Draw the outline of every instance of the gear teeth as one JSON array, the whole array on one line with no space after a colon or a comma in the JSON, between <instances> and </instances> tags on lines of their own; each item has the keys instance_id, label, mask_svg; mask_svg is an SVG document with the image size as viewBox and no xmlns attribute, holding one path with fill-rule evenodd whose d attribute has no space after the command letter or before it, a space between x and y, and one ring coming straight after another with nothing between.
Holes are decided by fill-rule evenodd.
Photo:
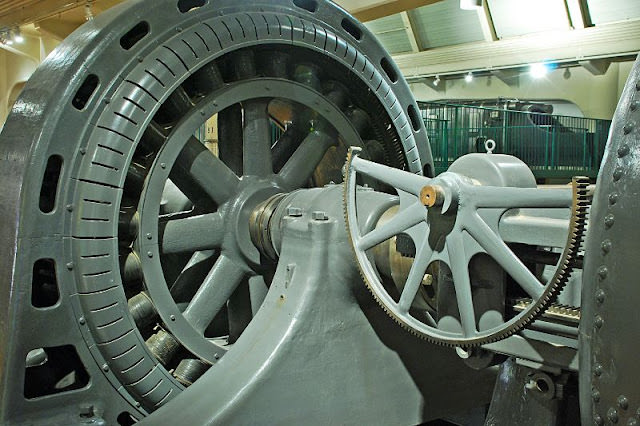
<instances>
[{"instance_id":1,"label":"gear teeth","mask_svg":"<svg viewBox=\"0 0 640 426\"><path fill-rule=\"evenodd\" d=\"M409 326L396 315L378 296L366 275L360 263L356 260L359 273L369 291L375 300L382 308L384 312L403 328L413 335L438 345L442 346L470 348L496 342L509 337L526 327L543 314L551 307L566 284L575 266L575 259L579 258L579 252L582 245L586 227L587 211L590 204L588 196L589 179L585 177L574 177L571 182L573 191L570 226L566 245L553 277L546 285L543 293L537 301L531 303L522 315L520 319L506 328L484 337L471 340L464 340L439 338L429 335ZM357 152L355 148L351 147L348 152L345 166L343 170L343 213L350 244L355 255L356 251L350 230L348 210L347 208L350 171L352 161Z\"/></svg>"}]
</instances>

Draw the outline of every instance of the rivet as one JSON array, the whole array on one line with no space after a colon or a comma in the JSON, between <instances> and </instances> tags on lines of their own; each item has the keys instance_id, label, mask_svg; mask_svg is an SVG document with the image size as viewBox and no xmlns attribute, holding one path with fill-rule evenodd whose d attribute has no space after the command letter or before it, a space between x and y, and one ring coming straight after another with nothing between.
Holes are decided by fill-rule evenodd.
<instances>
[{"instance_id":1,"label":"rivet","mask_svg":"<svg viewBox=\"0 0 640 426\"><path fill-rule=\"evenodd\" d=\"M597 273L598 275L601 279L605 279L606 278L608 274L608 270L606 266L602 266L598 269Z\"/></svg>"},{"instance_id":2,"label":"rivet","mask_svg":"<svg viewBox=\"0 0 640 426\"><path fill-rule=\"evenodd\" d=\"M283 294L281 294L280 297L281 300L284 300L285 299L285 295Z\"/></svg>"},{"instance_id":3,"label":"rivet","mask_svg":"<svg viewBox=\"0 0 640 426\"><path fill-rule=\"evenodd\" d=\"M152 235L151 233L147 233L146 236L147 239L150 240L152 239Z\"/></svg>"},{"instance_id":4,"label":"rivet","mask_svg":"<svg viewBox=\"0 0 640 426\"><path fill-rule=\"evenodd\" d=\"M618 156L622 158L623 157L629 154L630 150L629 146L627 144L623 144L623 145L619 147L618 152Z\"/></svg>"},{"instance_id":5,"label":"rivet","mask_svg":"<svg viewBox=\"0 0 640 426\"><path fill-rule=\"evenodd\" d=\"M614 170L613 175L614 182L615 181L619 181L622 177L624 173L624 169L622 167L618 167Z\"/></svg>"},{"instance_id":6,"label":"rivet","mask_svg":"<svg viewBox=\"0 0 640 426\"><path fill-rule=\"evenodd\" d=\"M604 322L603 318L599 315L596 315L594 322L595 327L599 329L603 327Z\"/></svg>"},{"instance_id":7,"label":"rivet","mask_svg":"<svg viewBox=\"0 0 640 426\"><path fill-rule=\"evenodd\" d=\"M171 321L175 321L176 318L175 315L170 315L170 319Z\"/></svg>"},{"instance_id":8,"label":"rivet","mask_svg":"<svg viewBox=\"0 0 640 426\"><path fill-rule=\"evenodd\" d=\"M623 131L625 135L631 133L633 129L633 125L629 124L628 124L623 127Z\"/></svg>"},{"instance_id":9,"label":"rivet","mask_svg":"<svg viewBox=\"0 0 640 426\"><path fill-rule=\"evenodd\" d=\"M620 396L619 396L617 401L620 408L625 409L625 410L628 409L629 403L629 401L627 397L623 395L622 395Z\"/></svg>"},{"instance_id":10,"label":"rivet","mask_svg":"<svg viewBox=\"0 0 640 426\"><path fill-rule=\"evenodd\" d=\"M615 218L613 214L610 214L606 216L604 220L605 226L608 228L612 227L615 221Z\"/></svg>"},{"instance_id":11,"label":"rivet","mask_svg":"<svg viewBox=\"0 0 640 426\"><path fill-rule=\"evenodd\" d=\"M601 248L604 253L608 253L611 251L612 245L611 241L607 239L608 240L603 241L601 245Z\"/></svg>"},{"instance_id":12,"label":"rivet","mask_svg":"<svg viewBox=\"0 0 640 426\"><path fill-rule=\"evenodd\" d=\"M135 404L135 406L139 408L141 405L142 404L138 401L136 401Z\"/></svg>"},{"instance_id":13,"label":"rivet","mask_svg":"<svg viewBox=\"0 0 640 426\"><path fill-rule=\"evenodd\" d=\"M203 116L205 116L206 112L205 114L205 111L200 111L200 115Z\"/></svg>"},{"instance_id":14,"label":"rivet","mask_svg":"<svg viewBox=\"0 0 640 426\"><path fill-rule=\"evenodd\" d=\"M619 420L619 416L617 410L613 408L610 408L607 413L607 416L609 420L613 423L617 423Z\"/></svg>"},{"instance_id":15,"label":"rivet","mask_svg":"<svg viewBox=\"0 0 640 426\"><path fill-rule=\"evenodd\" d=\"M108 372L109 371L109 367L106 363L102 365L102 369L104 372Z\"/></svg>"},{"instance_id":16,"label":"rivet","mask_svg":"<svg viewBox=\"0 0 640 426\"><path fill-rule=\"evenodd\" d=\"M604 420L603 419L599 414L595 414L594 417L594 424L600 426L604 424Z\"/></svg>"},{"instance_id":17,"label":"rivet","mask_svg":"<svg viewBox=\"0 0 640 426\"><path fill-rule=\"evenodd\" d=\"M601 376L604 370L602 365L598 363L598 364L595 365L594 368L593 372L595 376Z\"/></svg>"},{"instance_id":18,"label":"rivet","mask_svg":"<svg viewBox=\"0 0 640 426\"><path fill-rule=\"evenodd\" d=\"M147 251L147 255L149 258L153 258L153 252L149 251L148 253Z\"/></svg>"},{"instance_id":19,"label":"rivet","mask_svg":"<svg viewBox=\"0 0 640 426\"><path fill-rule=\"evenodd\" d=\"M220 357L221 356L217 353L215 353L214 356L215 359L219 359Z\"/></svg>"},{"instance_id":20,"label":"rivet","mask_svg":"<svg viewBox=\"0 0 640 426\"><path fill-rule=\"evenodd\" d=\"M85 325L86 323L86 319L84 317L80 317L78 320L79 324L81 325Z\"/></svg>"},{"instance_id":21,"label":"rivet","mask_svg":"<svg viewBox=\"0 0 640 426\"><path fill-rule=\"evenodd\" d=\"M166 169L167 166L166 163L161 163L160 165L162 169Z\"/></svg>"},{"instance_id":22,"label":"rivet","mask_svg":"<svg viewBox=\"0 0 640 426\"><path fill-rule=\"evenodd\" d=\"M176 30L178 32L182 32L183 31L182 27L177 27Z\"/></svg>"},{"instance_id":23,"label":"rivet","mask_svg":"<svg viewBox=\"0 0 640 426\"><path fill-rule=\"evenodd\" d=\"M66 206L66 210L69 212L72 212L74 208L72 204L70 204Z\"/></svg>"},{"instance_id":24,"label":"rivet","mask_svg":"<svg viewBox=\"0 0 640 426\"><path fill-rule=\"evenodd\" d=\"M596 293L595 297L596 301L600 304L604 303L606 294L605 294L604 290L600 289L596 292Z\"/></svg>"},{"instance_id":25,"label":"rivet","mask_svg":"<svg viewBox=\"0 0 640 426\"><path fill-rule=\"evenodd\" d=\"M631 111L634 111L638 109L638 107L640 104L638 101L632 101L630 107Z\"/></svg>"},{"instance_id":26,"label":"rivet","mask_svg":"<svg viewBox=\"0 0 640 426\"><path fill-rule=\"evenodd\" d=\"M84 148L80 148L80 153L81 155L85 155L87 151L86 148L82 147Z\"/></svg>"},{"instance_id":27,"label":"rivet","mask_svg":"<svg viewBox=\"0 0 640 426\"><path fill-rule=\"evenodd\" d=\"M108 105L108 103L109 105L111 101L110 99L106 99L105 98L104 103Z\"/></svg>"},{"instance_id":28,"label":"rivet","mask_svg":"<svg viewBox=\"0 0 640 426\"><path fill-rule=\"evenodd\" d=\"M596 402L596 403L600 401L600 392L598 390L594 389L592 392L592 395L591 395L594 402Z\"/></svg>"},{"instance_id":29,"label":"rivet","mask_svg":"<svg viewBox=\"0 0 640 426\"><path fill-rule=\"evenodd\" d=\"M74 266L73 262L68 262L66 265L67 269L69 270L73 270Z\"/></svg>"},{"instance_id":30,"label":"rivet","mask_svg":"<svg viewBox=\"0 0 640 426\"><path fill-rule=\"evenodd\" d=\"M617 193L613 193L609 195L609 204L611 205L615 205L617 202L619 197Z\"/></svg>"}]
</instances>

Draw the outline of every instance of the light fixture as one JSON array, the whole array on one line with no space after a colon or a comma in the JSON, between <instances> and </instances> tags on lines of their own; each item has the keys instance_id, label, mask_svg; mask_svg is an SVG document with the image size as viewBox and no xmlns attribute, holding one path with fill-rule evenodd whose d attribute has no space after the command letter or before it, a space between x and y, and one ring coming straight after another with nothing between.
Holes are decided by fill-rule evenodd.
<instances>
[{"instance_id":1,"label":"light fixture","mask_svg":"<svg viewBox=\"0 0 640 426\"><path fill-rule=\"evenodd\" d=\"M24 38L22 35L19 27L16 27L13 33L13 39L15 42L20 44L24 42Z\"/></svg>"},{"instance_id":2,"label":"light fixture","mask_svg":"<svg viewBox=\"0 0 640 426\"><path fill-rule=\"evenodd\" d=\"M464 78L467 83L471 83L472 82L474 77L473 76L472 72L470 72L466 74Z\"/></svg>"},{"instance_id":3,"label":"light fixture","mask_svg":"<svg viewBox=\"0 0 640 426\"><path fill-rule=\"evenodd\" d=\"M535 79L539 79L542 78L547 75L550 66L544 63L535 63L530 65L529 70L530 75Z\"/></svg>"},{"instance_id":4,"label":"light fixture","mask_svg":"<svg viewBox=\"0 0 640 426\"><path fill-rule=\"evenodd\" d=\"M437 74L433 82L434 87L435 86L438 86L440 82L441 81L439 76Z\"/></svg>"},{"instance_id":5,"label":"light fixture","mask_svg":"<svg viewBox=\"0 0 640 426\"><path fill-rule=\"evenodd\" d=\"M92 6L92 0L87 0L87 2L85 6L85 17L86 21L90 21L93 20L94 16Z\"/></svg>"},{"instance_id":6,"label":"light fixture","mask_svg":"<svg viewBox=\"0 0 640 426\"><path fill-rule=\"evenodd\" d=\"M460 0L460 9L467 10L471 10L478 9L483 7L483 0Z\"/></svg>"},{"instance_id":7,"label":"light fixture","mask_svg":"<svg viewBox=\"0 0 640 426\"><path fill-rule=\"evenodd\" d=\"M567 67L564 72L563 74L563 78L567 80L571 78L571 74L572 75L569 67Z\"/></svg>"}]
</instances>

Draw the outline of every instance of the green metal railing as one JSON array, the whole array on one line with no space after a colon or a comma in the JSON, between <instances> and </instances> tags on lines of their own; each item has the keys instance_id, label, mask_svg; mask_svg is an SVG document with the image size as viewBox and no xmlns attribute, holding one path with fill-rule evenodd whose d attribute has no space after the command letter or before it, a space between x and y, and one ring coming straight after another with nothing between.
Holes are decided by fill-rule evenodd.
<instances>
[{"instance_id":1,"label":"green metal railing","mask_svg":"<svg viewBox=\"0 0 640 426\"><path fill-rule=\"evenodd\" d=\"M513 155L524 161L532 170L537 178L569 178L576 175L585 175L595 179L597 175L612 121L528 112L430 102L419 104L431 146L437 174L447 170L451 163L461 156L473 152L486 152L485 141L490 139L496 142L496 148L493 152Z\"/></svg>"}]
</instances>

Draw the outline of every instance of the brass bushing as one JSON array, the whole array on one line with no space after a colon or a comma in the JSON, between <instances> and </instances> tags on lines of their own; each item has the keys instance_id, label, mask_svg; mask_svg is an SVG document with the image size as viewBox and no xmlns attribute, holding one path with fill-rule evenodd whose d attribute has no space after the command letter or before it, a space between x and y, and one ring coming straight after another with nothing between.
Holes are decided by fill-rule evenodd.
<instances>
[{"instance_id":1,"label":"brass bushing","mask_svg":"<svg viewBox=\"0 0 640 426\"><path fill-rule=\"evenodd\" d=\"M442 205L444 201L444 191L440 186L436 185L428 185L423 187L420 193L420 202L427 207L432 207L438 205Z\"/></svg>"}]
</instances>

